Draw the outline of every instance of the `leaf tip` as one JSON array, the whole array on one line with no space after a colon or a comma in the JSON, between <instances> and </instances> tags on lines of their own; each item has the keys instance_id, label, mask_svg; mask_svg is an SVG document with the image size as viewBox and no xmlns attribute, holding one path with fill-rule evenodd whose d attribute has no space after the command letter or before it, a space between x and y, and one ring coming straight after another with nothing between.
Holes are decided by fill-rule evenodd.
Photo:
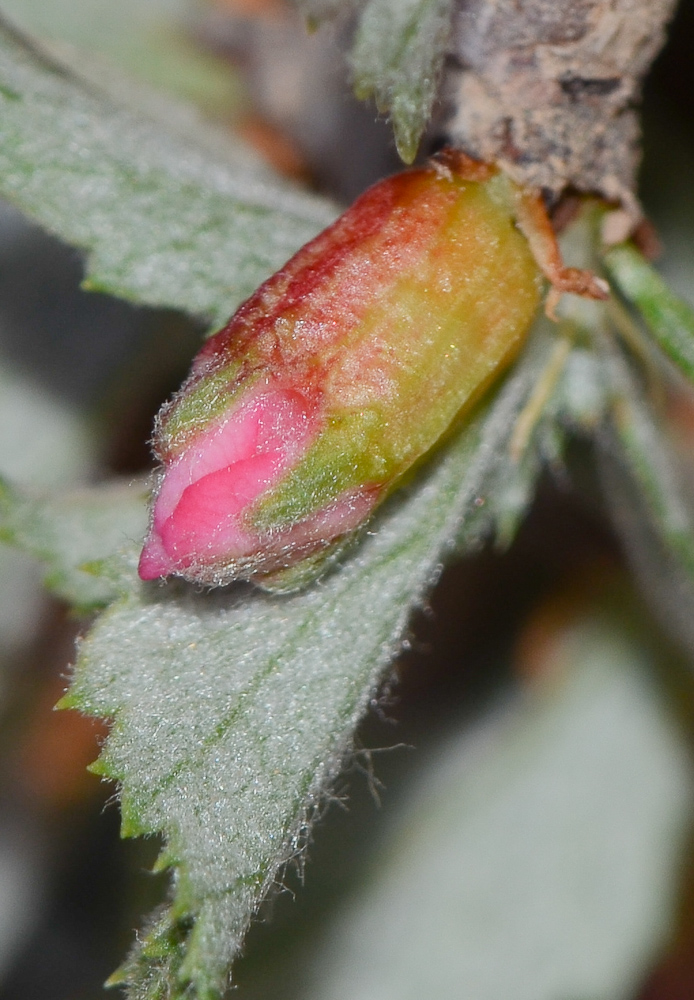
<instances>
[{"instance_id":1,"label":"leaf tip","mask_svg":"<svg viewBox=\"0 0 694 1000\"><path fill-rule=\"evenodd\" d=\"M104 983L104 988L109 989L122 986L127 984L129 980L128 973L126 967L123 965L117 968L107 979Z\"/></svg>"},{"instance_id":2,"label":"leaf tip","mask_svg":"<svg viewBox=\"0 0 694 1000\"><path fill-rule=\"evenodd\" d=\"M394 123L395 141L397 152L403 162L409 166L413 163L416 157L419 146L420 132L415 132L408 128L401 127Z\"/></svg>"},{"instance_id":3,"label":"leaf tip","mask_svg":"<svg viewBox=\"0 0 694 1000\"><path fill-rule=\"evenodd\" d=\"M67 710L75 710L79 708L77 697L70 691L67 691L57 702L54 707L54 710L58 711Z\"/></svg>"}]
</instances>

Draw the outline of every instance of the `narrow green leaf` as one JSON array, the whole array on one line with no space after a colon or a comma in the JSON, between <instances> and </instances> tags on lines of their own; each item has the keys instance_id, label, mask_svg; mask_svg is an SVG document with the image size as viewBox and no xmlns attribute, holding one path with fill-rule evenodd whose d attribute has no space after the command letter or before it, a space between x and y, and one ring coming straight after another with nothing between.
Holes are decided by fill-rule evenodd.
<instances>
[{"instance_id":1,"label":"narrow green leaf","mask_svg":"<svg viewBox=\"0 0 694 1000\"><path fill-rule=\"evenodd\" d=\"M295 0L296 5L306 17L311 29L318 26L322 22L353 11L364 5L365 0Z\"/></svg>"},{"instance_id":2,"label":"narrow green leaf","mask_svg":"<svg viewBox=\"0 0 694 1000\"><path fill-rule=\"evenodd\" d=\"M390 111L398 150L404 162L410 163L414 160L422 133L431 115L448 37L453 7L453 0L369 0L361 17L351 58L355 91L360 98L374 97L379 111Z\"/></svg>"},{"instance_id":3,"label":"narrow green leaf","mask_svg":"<svg viewBox=\"0 0 694 1000\"><path fill-rule=\"evenodd\" d=\"M88 88L0 20L0 193L52 232L87 251L87 285L145 304L174 307L222 322L246 296L334 217L332 206L236 164L211 158L146 118L139 118L113 103L103 94Z\"/></svg>"},{"instance_id":4,"label":"narrow green leaf","mask_svg":"<svg viewBox=\"0 0 694 1000\"><path fill-rule=\"evenodd\" d=\"M686 303L675 295L637 249L631 245L625 244L613 248L606 252L604 260L610 276L625 298L637 307L662 349L690 380L694 380L694 310Z\"/></svg>"},{"instance_id":5,"label":"narrow green leaf","mask_svg":"<svg viewBox=\"0 0 694 1000\"><path fill-rule=\"evenodd\" d=\"M650 408L624 359L616 351L606 358L605 369L614 393L614 406L597 436L599 470L604 486L604 494L637 580L666 627L673 632L686 647L694 650L694 513L684 470L674 454L666 431Z\"/></svg>"},{"instance_id":6,"label":"narrow green leaf","mask_svg":"<svg viewBox=\"0 0 694 1000\"><path fill-rule=\"evenodd\" d=\"M45 564L45 585L80 611L87 611L107 604L121 594L115 578L96 563L140 541L147 524L146 491L140 484L115 483L47 496L16 491L0 479L0 541L16 546L33 555Z\"/></svg>"},{"instance_id":7,"label":"narrow green leaf","mask_svg":"<svg viewBox=\"0 0 694 1000\"><path fill-rule=\"evenodd\" d=\"M287 860L301 851L312 812L325 793L349 746L354 727L376 694L380 682L398 648L411 611L433 583L488 475L508 462L508 441L517 416L545 364L551 342L539 337L497 395L423 478L392 498L346 563L311 589L289 597L274 597L243 587L203 595L179 584L137 586L102 616L82 645L68 704L116 720L97 770L120 781L126 833L164 832L168 861L177 871L173 909L163 914L137 948L125 972L136 998L196 996L208 1000L222 994L229 965L240 946L250 918Z\"/></svg>"},{"instance_id":8,"label":"narrow green leaf","mask_svg":"<svg viewBox=\"0 0 694 1000\"><path fill-rule=\"evenodd\" d=\"M638 488L653 524L664 543L694 580L694 520L687 500L682 471L664 432L644 398L643 391L635 381L626 362L617 349L611 349L606 358L609 379L613 394L611 414L611 428L619 447L617 459L625 465Z\"/></svg>"}]
</instances>

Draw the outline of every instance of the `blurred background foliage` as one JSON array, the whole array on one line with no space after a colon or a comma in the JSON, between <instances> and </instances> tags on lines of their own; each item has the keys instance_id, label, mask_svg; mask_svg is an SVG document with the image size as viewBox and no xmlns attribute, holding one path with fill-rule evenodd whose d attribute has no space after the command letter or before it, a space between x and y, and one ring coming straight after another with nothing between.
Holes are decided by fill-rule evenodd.
<instances>
[{"instance_id":1,"label":"blurred background foliage","mask_svg":"<svg viewBox=\"0 0 694 1000\"><path fill-rule=\"evenodd\" d=\"M694 701L690 654L670 643L636 594L578 447L572 483L547 476L529 516L509 552L484 551L445 572L426 612L418 616L389 696L362 726L359 752L317 827L304 866L287 872L285 886L253 930L236 975L238 1000L447 998L555 1000L684 1000L694 996L694 847L692 840ZM104 728L71 712L53 713L82 623L41 591L39 571L28 557L0 547L0 1000L92 1000L124 953L135 925L163 892L163 879L148 874L158 845L120 840L112 790L84 770L97 753ZM349 95L337 28L308 36L299 18L280 0L51 0L3 0L2 10L86 74L134 104L157 104L161 91L193 102L178 127L194 130L198 114L239 135L279 171L344 202L398 164L388 127ZM143 309L80 288L81 258L3 204L0 214L0 472L17 482L51 488L147 471L150 424L159 403L181 382L202 331L182 314ZM684 3L646 89L643 198L666 248L659 265L680 295L694 302L694 202L690 188L694 164L694 10ZM681 422L685 456L691 448L694 427L685 414Z\"/></svg>"}]
</instances>

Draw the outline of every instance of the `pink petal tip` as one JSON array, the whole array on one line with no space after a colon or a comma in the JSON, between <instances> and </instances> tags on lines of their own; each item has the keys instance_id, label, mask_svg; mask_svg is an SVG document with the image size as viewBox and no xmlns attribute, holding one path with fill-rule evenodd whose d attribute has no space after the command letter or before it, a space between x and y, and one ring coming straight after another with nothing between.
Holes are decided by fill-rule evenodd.
<instances>
[{"instance_id":1,"label":"pink petal tip","mask_svg":"<svg viewBox=\"0 0 694 1000\"><path fill-rule=\"evenodd\" d=\"M152 532L147 539L141 553L138 568L138 574L142 580L147 581L163 577L168 575L174 570L174 563L165 550L158 536Z\"/></svg>"}]
</instances>

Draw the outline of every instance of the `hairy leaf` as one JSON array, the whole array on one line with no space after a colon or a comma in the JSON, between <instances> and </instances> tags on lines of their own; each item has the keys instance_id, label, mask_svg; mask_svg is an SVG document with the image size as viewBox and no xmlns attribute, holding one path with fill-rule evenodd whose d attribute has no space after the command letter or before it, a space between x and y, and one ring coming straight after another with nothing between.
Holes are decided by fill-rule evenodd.
<instances>
[{"instance_id":1,"label":"hairy leaf","mask_svg":"<svg viewBox=\"0 0 694 1000\"><path fill-rule=\"evenodd\" d=\"M87 251L87 285L142 303L171 306L221 322L227 318L237 304L333 218L333 209L325 202L259 176L240 165L210 158L145 118L139 118L112 103L107 96L84 85L0 21L0 193L55 234Z\"/></svg>"},{"instance_id":2,"label":"hairy leaf","mask_svg":"<svg viewBox=\"0 0 694 1000\"><path fill-rule=\"evenodd\" d=\"M45 585L82 612L107 604L120 595L117 583L102 567L94 564L141 540L147 524L146 491L141 485L126 483L111 483L102 487L85 488L48 497L15 491L0 479L0 540L16 546L35 556L45 564Z\"/></svg>"},{"instance_id":3,"label":"hairy leaf","mask_svg":"<svg viewBox=\"0 0 694 1000\"><path fill-rule=\"evenodd\" d=\"M370 0L361 16L351 59L356 93L361 98L374 97L379 110L391 113L398 151L405 162L410 163L414 160L421 135L431 115L448 37L453 6L452 0Z\"/></svg>"},{"instance_id":4,"label":"hairy leaf","mask_svg":"<svg viewBox=\"0 0 694 1000\"><path fill-rule=\"evenodd\" d=\"M476 497L483 496L488 475L508 461L508 440L518 413L546 362L550 342L541 336L492 403L471 422L460 438L423 479L391 499L346 564L307 592L280 599L238 587L204 596L181 584L138 586L105 613L83 643L71 692L64 703L116 721L98 767L100 772L121 782L124 830L128 833L163 832L166 838L165 862L177 869L174 900L137 947L123 974L136 998L194 996L208 1000L219 995L253 912L277 879L281 865L301 850L312 809L319 803L350 745L352 730L372 700L398 646L412 609L432 584Z\"/></svg>"},{"instance_id":5,"label":"hairy leaf","mask_svg":"<svg viewBox=\"0 0 694 1000\"><path fill-rule=\"evenodd\" d=\"M118 65L141 81L196 102L207 110L221 114L228 121L231 106L238 100L238 86L228 66L192 42L186 29L195 5L188 0L100 0L3 0L2 10L24 30L57 46L60 51L78 55L80 70L95 52L102 70Z\"/></svg>"},{"instance_id":6,"label":"hairy leaf","mask_svg":"<svg viewBox=\"0 0 694 1000\"><path fill-rule=\"evenodd\" d=\"M297 5L306 15L311 26L329 18L358 11L356 34L350 58L356 95L362 99L374 98L380 112L390 112L399 154L407 164L414 161L421 136L431 116L445 54L454 0L325 0L296 0Z\"/></svg>"},{"instance_id":7,"label":"hairy leaf","mask_svg":"<svg viewBox=\"0 0 694 1000\"><path fill-rule=\"evenodd\" d=\"M442 738L409 788L399 789L399 809L383 832L370 868L309 949L309 986L295 994L303 1000L400 1000L404 997L473 997L477 1000L557 1000L558 996L604 1000L632 997L670 934L678 893L678 876L686 851L692 804L692 765L686 739L653 680L653 663L640 621L625 620L622 612L630 597L623 589L599 592L599 604L585 613L573 594L563 594L562 611L540 609L542 640L532 640L532 623L522 647L535 680L530 690L509 692L475 725Z\"/></svg>"}]
</instances>

